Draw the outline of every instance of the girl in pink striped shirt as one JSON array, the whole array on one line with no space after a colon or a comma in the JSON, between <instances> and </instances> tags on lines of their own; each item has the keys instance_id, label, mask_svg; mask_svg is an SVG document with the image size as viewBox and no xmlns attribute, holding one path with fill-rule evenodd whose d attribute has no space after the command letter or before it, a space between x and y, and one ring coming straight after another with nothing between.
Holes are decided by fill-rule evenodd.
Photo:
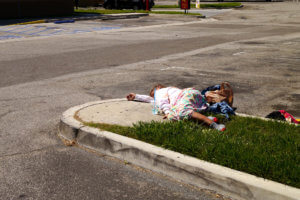
<instances>
[{"instance_id":1,"label":"girl in pink striped shirt","mask_svg":"<svg viewBox=\"0 0 300 200\"><path fill-rule=\"evenodd\" d=\"M158 84L152 88L150 92L150 96L155 99L152 99L145 95L137 95L133 93L129 94L127 97L128 100L137 100L149 102L154 100L156 105L164 112L166 118L170 120L175 120L192 119L203 122L207 123L211 127L221 131L225 131L225 125L221 124L217 124L215 121L216 118L211 117L207 117L201 114L202 111L206 110L207 104L204 96L201 95L201 92L193 88L180 89L175 87L166 87L160 84Z\"/></svg>"}]
</instances>

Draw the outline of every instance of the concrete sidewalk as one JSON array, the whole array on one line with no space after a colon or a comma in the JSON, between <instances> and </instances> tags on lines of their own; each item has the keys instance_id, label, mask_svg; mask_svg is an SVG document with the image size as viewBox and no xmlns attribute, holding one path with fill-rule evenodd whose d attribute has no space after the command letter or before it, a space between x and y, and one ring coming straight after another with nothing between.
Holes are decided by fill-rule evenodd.
<instances>
[{"instance_id":1,"label":"concrete sidewalk","mask_svg":"<svg viewBox=\"0 0 300 200\"><path fill-rule=\"evenodd\" d=\"M287 199L298 199L300 196L300 190L292 187L258 177L242 172L204 161L159 147L140 141L122 136L117 134L85 126L83 122L90 122L114 124L129 126L140 121L163 121L162 116L151 114L151 104L131 101L124 99L114 99L111 100L92 102L73 107L63 113L59 128L59 135L67 145L76 145L102 153L134 164L171 177L175 179L198 187L216 191L224 195L239 199L258 199L272 200Z\"/></svg>"},{"instance_id":2,"label":"concrete sidewalk","mask_svg":"<svg viewBox=\"0 0 300 200\"><path fill-rule=\"evenodd\" d=\"M158 115L153 115L151 111L151 103L145 103L133 101L128 101L124 99L115 101L96 104L83 108L77 111L75 117L78 120L82 122L93 122L97 123L102 122L100 123L115 124L125 126L133 126L131 125L140 121L149 122L153 120L156 121L163 121L162 116Z\"/></svg>"}]
</instances>

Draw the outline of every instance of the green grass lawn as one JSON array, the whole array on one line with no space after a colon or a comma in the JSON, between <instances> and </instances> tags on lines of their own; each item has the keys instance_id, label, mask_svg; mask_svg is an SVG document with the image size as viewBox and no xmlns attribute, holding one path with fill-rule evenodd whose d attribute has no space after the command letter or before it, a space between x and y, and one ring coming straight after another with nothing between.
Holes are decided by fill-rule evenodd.
<instances>
[{"instance_id":1,"label":"green grass lawn","mask_svg":"<svg viewBox=\"0 0 300 200\"><path fill-rule=\"evenodd\" d=\"M224 3L220 3L204 4L200 3L200 8L207 9L207 8L224 9L232 8L237 7L243 5L239 2L228 2ZM179 6L177 5L156 5L152 8L179 8ZM195 8L195 4L191 4L191 8Z\"/></svg>"},{"instance_id":2,"label":"green grass lawn","mask_svg":"<svg viewBox=\"0 0 300 200\"><path fill-rule=\"evenodd\" d=\"M133 13L136 11L134 10L116 10L100 9L75 9L75 13L88 13L103 14L112 14L127 13Z\"/></svg>"},{"instance_id":3,"label":"green grass lawn","mask_svg":"<svg viewBox=\"0 0 300 200\"><path fill-rule=\"evenodd\" d=\"M104 9L106 10L98 9L76 9L75 12L75 14L86 13L104 14L112 14L129 13L141 13L158 14L175 14L186 15L190 15L201 16L201 14L197 13L189 13L185 14L184 12L176 11L154 11L136 10L110 10Z\"/></svg>"},{"instance_id":4,"label":"green grass lawn","mask_svg":"<svg viewBox=\"0 0 300 200\"><path fill-rule=\"evenodd\" d=\"M226 132L219 132L196 123L187 121L173 122L166 122L162 123L158 122L144 123L140 122L132 127L126 127L114 125L90 123L86 125L98 128L140 140L168 149L198 158L204 160L248 173L295 187L300 188L300 127L284 123L272 121L267 121L259 119L234 116L231 121L226 122Z\"/></svg>"}]
</instances>

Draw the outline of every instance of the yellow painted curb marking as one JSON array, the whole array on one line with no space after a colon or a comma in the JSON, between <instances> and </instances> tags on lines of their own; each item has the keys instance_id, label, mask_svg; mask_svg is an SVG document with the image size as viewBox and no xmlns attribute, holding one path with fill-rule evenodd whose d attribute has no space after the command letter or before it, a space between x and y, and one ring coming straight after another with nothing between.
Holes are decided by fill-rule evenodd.
<instances>
[{"instance_id":1,"label":"yellow painted curb marking","mask_svg":"<svg viewBox=\"0 0 300 200\"><path fill-rule=\"evenodd\" d=\"M12 24L13 25L24 25L31 24L42 23L46 23L46 20L38 20L34 21L26 22L22 23Z\"/></svg>"}]
</instances>

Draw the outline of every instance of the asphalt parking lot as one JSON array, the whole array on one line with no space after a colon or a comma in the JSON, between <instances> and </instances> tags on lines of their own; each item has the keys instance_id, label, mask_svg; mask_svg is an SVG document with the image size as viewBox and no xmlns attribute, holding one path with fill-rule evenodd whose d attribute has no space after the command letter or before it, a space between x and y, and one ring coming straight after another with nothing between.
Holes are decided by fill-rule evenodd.
<instances>
[{"instance_id":1,"label":"asphalt parking lot","mask_svg":"<svg viewBox=\"0 0 300 200\"><path fill-rule=\"evenodd\" d=\"M31 37L37 37L44 36L49 37L57 35L69 35L81 33L88 33L100 31L104 31L124 28L125 27L134 27L154 25L172 23L172 20L167 20L163 18L155 17L143 17L136 20L128 20L124 19L120 20L106 20L104 21L100 19L90 20L76 21L72 23L64 23L60 24L52 23L43 23L20 25L4 25L0 26L0 40L17 39ZM196 10L190 11L201 13L207 17L211 17L222 13L229 12L231 9L225 10L209 9L211 10ZM183 17L182 21L190 21L190 17ZM2 20L2 24L6 24L3 22L6 20ZM34 19L31 21L35 21ZM0 22L1 25L1 19Z\"/></svg>"},{"instance_id":2,"label":"asphalt parking lot","mask_svg":"<svg viewBox=\"0 0 300 200\"><path fill-rule=\"evenodd\" d=\"M0 40L3 40L19 38L34 37L45 36L64 35L93 32L94 31L102 31L109 30L118 29L122 28L122 25L113 25L106 23L102 23L96 22L92 23L91 21L88 22L82 22L70 23L60 24L48 23L36 24L20 25L0 26Z\"/></svg>"}]
</instances>

